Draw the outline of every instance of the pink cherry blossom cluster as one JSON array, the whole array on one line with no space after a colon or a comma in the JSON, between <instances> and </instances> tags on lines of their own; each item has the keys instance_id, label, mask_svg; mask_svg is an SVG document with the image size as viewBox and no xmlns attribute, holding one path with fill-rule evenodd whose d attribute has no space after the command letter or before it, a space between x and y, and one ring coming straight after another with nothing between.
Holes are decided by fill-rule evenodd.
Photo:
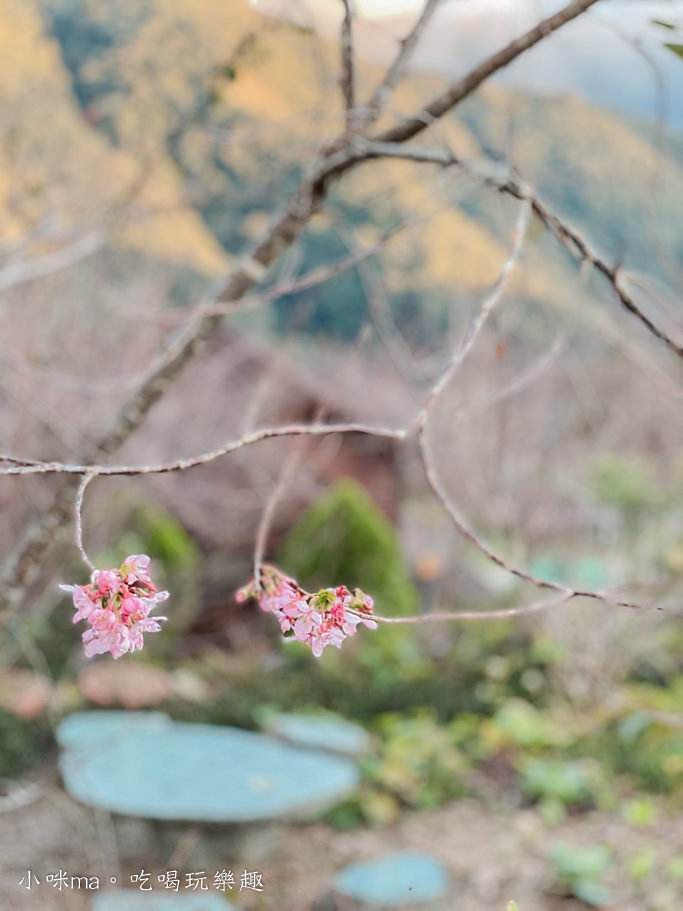
<instances>
[{"instance_id":1,"label":"pink cherry blossom cluster","mask_svg":"<svg viewBox=\"0 0 683 911\"><path fill-rule=\"evenodd\" d=\"M372 616L374 600L357 588L352 592L345 586L322 589L314 593L305 592L294 579L288 577L272 566L262 566L258 586L254 580L237 592L236 598L240 603L251 597L258 602L262 610L275 614L285 637L307 643L316 657L320 657L325 646L340 647L345 638L354 635L359 624L375 630L378 625Z\"/></svg>"},{"instance_id":2,"label":"pink cherry blossom cluster","mask_svg":"<svg viewBox=\"0 0 683 911\"><path fill-rule=\"evenodd\" d=\"M167 617L149 617L150 613L155 606L169 597L168 592L157 590L148 573L150 558L146 555L130 555L118 569L93 571L90 583L84 586L74 585L60 585L61 589L71 593L76 611L72 622L86 620L91 626L82 635L86 657L108 652L116 659L127 653L143 647L143 633L156 632L161 629L159 622Z\"/></svg>"}]
</instances>

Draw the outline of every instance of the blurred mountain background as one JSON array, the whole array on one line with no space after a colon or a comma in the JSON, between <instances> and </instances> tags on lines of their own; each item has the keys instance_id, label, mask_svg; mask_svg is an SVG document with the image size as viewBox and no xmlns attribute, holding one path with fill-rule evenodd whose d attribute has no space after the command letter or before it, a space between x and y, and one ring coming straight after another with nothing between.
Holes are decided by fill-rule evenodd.
<instances>
[{"instance_id":1,"label":"blurred mountain background","mask_svg":"<svg viewBox=\"0 0 683 911\"><path fill-rule=\"evenodd\" d=\"M48 217L65 231L109 213L140 185L136 215L116 236L116 243L148 257L160 257L204 276L217 275L264 224L274 195L295 182L310 143L334 129L329 92L335 81L336 49L324 39L312 42L306 28L263 17L245 3L203 0L190 4L136 3L78 0L2 1L2 56L10 77L3 80L2 185L3 202L0 241L9 245L28 227ZM535 93L499 84L488 87L443 125L444 138L459 155L473 160L482 153L511 163L559 211L585 230L606 254L634 270L675 284L683 259L683 141L657 118L657 103L637 117L593 105L577 94ZM447 301L437 301L446 289L479 291L492 281L502 254L500 221L490 200L477 191L433 218L407 258L393 276L392 308L415 319L412 331L423 341L442 329ZM389 162L369 199L365 173L351 177L335 200L335 213L348 230L369 241L406 207L418 215L440 205L441 185L425 188L414 168ZM363 292L340 308L336 302L349 288L350 277L316 300L277 306L274 319L347 341L354 338L365 320ZM543 300L552 286L556 303L575 299L579 286L564 257L548 244L526 284L531 299ZM341 225L324 225L305 240L301 266L306 267L344 250ZM397 110L406 110L444 81L446 51L433 57L433 75L416 77L397 95ZM369 61L361 67L361 85L371 86L379 72ZM681 74L683 61L663 48L661 60ZM617 67L608 81L627 96L628 90ZM415 305L417 291L433 305L423 316ZM389 19L388 33L405 25ZM534 85L547 84L534 69ZM466 35L476 28L473 11Z\"/></svg>"}]
</instances>

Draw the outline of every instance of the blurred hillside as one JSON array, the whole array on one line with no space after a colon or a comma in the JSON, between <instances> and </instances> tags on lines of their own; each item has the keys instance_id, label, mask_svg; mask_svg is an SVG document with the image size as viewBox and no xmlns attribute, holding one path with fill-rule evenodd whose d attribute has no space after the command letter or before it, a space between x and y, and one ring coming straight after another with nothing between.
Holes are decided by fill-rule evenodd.
<instances>
[{"instance_id":1,"label":"blurred hillside","mask_svg":"<svg viewBox=\"0 0 683 911\"><path fill-rule=\"evenodd\" d=\"M0 241L9 248L21 238L38 233L44 246L127 212L112 235L114 243L208 274L217 273L263 226L273 204L294 181L317 144L335 131L340 115L335 71L337 51L300 28L260 16L245 3L208 0L172 4L151 0L143 4L104 0L1 0L0 55L10 75L3 82L3 126L0 130ZM438 138L469 159L485 153L511 161L561 212L582 227L605 250L628 267L670 281L677 279L683 257L683 154L679 140L668 142L619 117L572 98L541 99L496 88L487 90L439 128ZM414 344L425 345L444 329L445 310L455 290L465 299L490 285L500 265L510 224L510 209L480 190L464 188L436 174L428 185L412 166L396 162L349 178L301 244L299 269L336 258L352 243L369 243L407 213L421 226L391 244L388 283L391 310ZM276 306L274 329L292 327L354 340L366 317L370 292L357 275L350 273L318 292ZM574 306L582 285L564 256L547 240L534 247L519 290L529 302ZM411 109L439 85L436 79L414 79L395 97L394 112ZM372 87L379 74L370 65L359 68L360 89Z\"/></svg>"}]
</instances>

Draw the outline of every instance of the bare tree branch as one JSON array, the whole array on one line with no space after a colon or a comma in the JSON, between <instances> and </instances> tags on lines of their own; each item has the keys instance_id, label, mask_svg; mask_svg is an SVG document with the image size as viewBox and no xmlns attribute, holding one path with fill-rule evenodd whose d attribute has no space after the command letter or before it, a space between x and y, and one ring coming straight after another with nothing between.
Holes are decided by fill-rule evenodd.
<instances>
[{"instance_id":1,"label":"bare tree branch","mask_svg":"<svg viewBox=\"0 0 683 911\"><path fill-rule=\"evenodd\" d=\"M239 450L267 439L294 436L323 436L335 433L359 433L396 439L405 439L406 430L375 426L360 423L314 424L294 424L278 427L264 428L250 432L213 450L185 459L146 465L114 465L74 464L59 462L44 462L20 459L16 457L0 454L0 461L12 463L7 466L0 466L0 475L63 474L78 476L136 476L179 472L209 463Z\"/></svg>"},{"instance_id":2,"label":"bare tree branch","mask_svg":"<svg viewBox=\"0 0 683 911\"><path fill-rule=\"evenodd\" d=\"M377 139L386 142L402 143L408 141L447 113L469 96L483 83L494 74L507 66L522 54L554 32L582 14L599 0L574 0L557 12L541 21L523 35L515 39L478 65L431 102L417 114L407 118L400 123L378 135Z\"/></svg>"},{"instance_id":3,"label":"bare tree branch","mask_svg":"<svg viewBox=\"0 0 683 911\"><path fill-rule=\"evenodd\" d=\"M424 5L410 32L401 40L398 52L386 74L373 93L363 113L363 123L365 127L371 125L381 114L394 89L404 74L411 55L434 12L441 0L425 0Z\"/></svg>"},{"instance_id":4,"label":"bare tree branch","mask_svg":"<svg viewBox=\"0 0 683 911\"><path fill-rule=\"evenodd\" d=\"M353 129L355 117L355 80L353 34L353 12L351 6L351 0L341 0L344 10L341 33L341 56L340 85L345 106L345 118L347 133Z\"/></svg>"},{"instance_id":5,"label":"bare tree branch","mask_svg":"<svg viewBox=\"0 0 683 911\"><path fill-rule=\"evenodd\" d=\"M276 483L270 495L262 512L255 538L253 562L254 576L254 582L257 590L261 588L261 571L268 537L277 506L281 499L288 483L298 466L306 450L307 440L305 436L300 442L301 444L295 447L283 463ZM314 417L316 423L322 420L324 416L325 407L319 407Z\"/></svg>"},{"instance_id":6,"label":"bare tree branch","mask_svg":"<svg viewBox=\"0 0 683 911\"><path fill-rule=\"evenodd\" d=\"M446 167L458 166L479 175L483 183L504 194L520 200L528 200L534 213L550 231L569 251L580 262L591 266L607 279L622 306L644 325L648 331L662 342L679 357L683 357L683 345L654 323L637 304L626 285L624 273L618 266L610 264L578 230L570 226L530 189L509 173L502 175L470 165L449 150L406 147L399 144L371 142L367 148L368 154L424 163L428 162Z\"/></svg>"},{"instance_id":7,"label":"bare tree branch","mask_svg":"<svg viewBox=\"0 0 683 911\"><path fill-rule=\"evenodd\" d=\"M560 595L559 603L575 597L586 597L624 607L637 609L641 606L627 601L614 599L606 593L574 589L551 580L538 577L507 560L491 548L473 529L460 513L452 501L439 476L428 439L429 421L438 400L465 360L486 322L498 303L511 272L521 253L528 225L532 202L523 196L523 200L513 235L514 241L511 250L491 291L483 303L458 350L445 370L434 385L417 420L417 434L423 464L429 485L436 498L440 501L458 532L492 562L508 573L539 588L555 591Z\"/></svg>"},{"instance_id":8,"label":"bare tree branch","mask_svg":"<svg viewBox=\"0 0 683 911\"><path fill-rule=\"evenodd\" d=\"M509 254L489 294L482 305L476 318L470 326L460 347L451 360L448 366L435 383L418 418L419 431L425 426L432 408L468 355L476 341L484 325L500 300L505 286L514 266L518 260L526 237L531 209L528 201L523 200L513 233L513 244Z\"/></svg>"},{"instance_id":9,"label":"bare tree branch","mask_svg":"<svg viewBox=\"0 0 683 911\"><path fill-rule=\"evenodd\" d=\"M444 612L438 611L410 616L386 617L373 614L372 618L378 622L389 624L421 624L425 622L448 622L462 620L487 620L506 619L539 612L562 604L574 597L574 592L569 587L563 590L559 586L557 595L531 603L508 608L477 611L460 611Z\"/></svg>"},{"instance_id":10,"label":"bare tree branch","mask_svg":"<svg viewBox=\"0 0 683 911\"><path fill-rule=\"evenodd\" d=\"M105 232L95 230L87 233L78 239L44 255L11 262L0 269L0 291L6 291L23 283L41 278L67 268L92 256L104 246L105 238Z\"/></svg>"},{"instance_id":11,"label":"bare tree branch","mask_svg":"<svg viewBox=\"0 0 683 911\"><path fill-rule=\"evenodd\" d=\"M349 136L345 133L324 149L287 204L256 244L251 247L217 293L215 300L219 303L238 301L254 286L265 278L269 268L283 251L293 244L312 215L319 210L332 184L357 165L373 156L359 153L349 147ZM205 316L200 307L195 316L152 367L145 378L117 414L110 429L99 441L93 451L105 454L114 453L141 424L152 407L166 391L185 366L200 350L221 324L222 317L218 315ZM484 81L542 39L588 9L596 0L574 1L553 16L544 20L529 32L490 57L433 102L423 111L378 138L389 142L400 142L410 139L471 94ZM16 606L24 589L36 578L43 555L68 517L75 490L74 481L67 479L57 490L53 503L44 515L28 532L6 564L1 575L2 598L11 606Z\"/></svg>"}]
</instances>

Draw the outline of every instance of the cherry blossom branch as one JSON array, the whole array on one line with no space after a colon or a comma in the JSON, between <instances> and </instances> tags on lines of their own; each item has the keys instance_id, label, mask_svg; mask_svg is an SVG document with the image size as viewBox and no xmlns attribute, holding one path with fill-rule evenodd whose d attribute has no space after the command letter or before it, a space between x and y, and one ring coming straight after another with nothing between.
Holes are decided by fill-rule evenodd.
<instances>
[{"instance_id":1,"label":"cherry blossom branch","mask_svg":"<svg viewBox=\"0 0 683 911\"><path fill-rule=\"evenodd\" d=\"M497 279L455 354L430 391L414 425L428 481L433 492L445 508L457 530L490 560L508 573L537 587L555 591L558 597L521 607L489 612L458 612L431 615L434 620L462 619L512 616L545 608L576 597L586 597L634 609L640 606L631 602L615 599L605 593L576 589L536 576L505 559L484 542L460 514L440 480L429 446L428 435L428 420L437 402L471 351L485 324L500 301L504 288L521 253L528 225L531 208L528 200L523 200L516 220L512 246ZM332 433L360 432L403 440L409 435L408 429L391 429L358 424L314 424L256 430L215 450L187 459L153 465L131 466L71 465L64 463L21 460L12 456L0 456L0 460L10 464L0 468L3 474L68 473L82 476L76 499L76 533L78 549L88 566L93 567L83 547L82 539L81 512L83 496L87 484L97 475L133 475L175 472L202 465L263 439L287 436L314 436ZM259 590L258 582L269 518L266 509L257 538L255 556L255 591ZM418 618L411 618L396 622L418 622Z\"/></svg>"},{"instance_id":2,"label":"cherry blossom branch","mask_svg":"<svg viewBox=\"0 0 683 911\"><path fill-rule=\"evenodd\" d=\"M324 148L290 199L257 242L250 247L215 295L216 303L239 301L255 285L265 279L269 269L279 255L293 244L311 217L320 209L332 184L359 164L373 156L356 152L350 147L349 138L345 133ZM149 411L223 322L221 315L204 315L200 308L177 337L151 368L136 390L120 409L109 430L94 447L95 452L110 454L116 451L144 421ZM548 34L558 29L590 7L596 0L571 3L489 58L452 86L448 92L439 96L422 112L392 130L380 135L379 140L398 142L412 138L471 94L489 77L507 65ZM66 479L60 486L49 509L29 530L3 569L0 579L0 588L5 603L11 608L16 607L26 586L36 578L43 556L68 517L74 491L74 481Z\"/></svg>"},{"instance_id":3,"label":"cherry blossom branch","mask_svg":"<svg viewBox=\"0 0 683 911\"><path fill-rule=\"evenodd\" d=\"M538 612L558 606L566 602L575 596L572 589L558 586L558 592L555 596L530 603L507 608L477 611L438 611L410 616L386 617L373 613L373 618L377 623L394 624L420 624L426 622L448 622L462 620L492 620L513 618Z\"/></svg>"},{"instance_id":4,"label":"cherry blossom branch","mask_svg":"<svg viewBox=\"0 0 683 911\"><path fill-rule=\"evenodd\" d=\"M474 531L457 510L440 480L429 448L428 435L428 420L437 402L471 351L486 322L501 299L503 290L522 251L531 209L529 200L523 199L516 221L512 247L494 284L455 354L430 391L414 425L428 481L433 492L445 508L458 531L490 560L510 574L537 587L553 590L560 596L558 602L577 597L588 597L625 607L635 608L639 606L631 602L616 600L604 593L575 589L536 576L508 561L490 548ZM202 465L264 439L288 436L315 436L333 433L359 432L402 440L411 434L409 429L395 429L356 424L311 424L262 429L249 433L214 450L194 457L155 465L133 466L71 465L65 463L22 460L12 456L0 456L8 465L0 467L0 474L68 473L83 476L77 499L76 511L79 518L85 486L97 475L139 475L180 471ZM81 554L89 562L82 547L80 517L77 526L77 540ZM257 541L256 564L260 569L263 547ZM541 609L530 605L527 610ZM521 609L508 609L520 613ZM267 528L267 519L262 526Z\"/></svg>"}]
</instances>

